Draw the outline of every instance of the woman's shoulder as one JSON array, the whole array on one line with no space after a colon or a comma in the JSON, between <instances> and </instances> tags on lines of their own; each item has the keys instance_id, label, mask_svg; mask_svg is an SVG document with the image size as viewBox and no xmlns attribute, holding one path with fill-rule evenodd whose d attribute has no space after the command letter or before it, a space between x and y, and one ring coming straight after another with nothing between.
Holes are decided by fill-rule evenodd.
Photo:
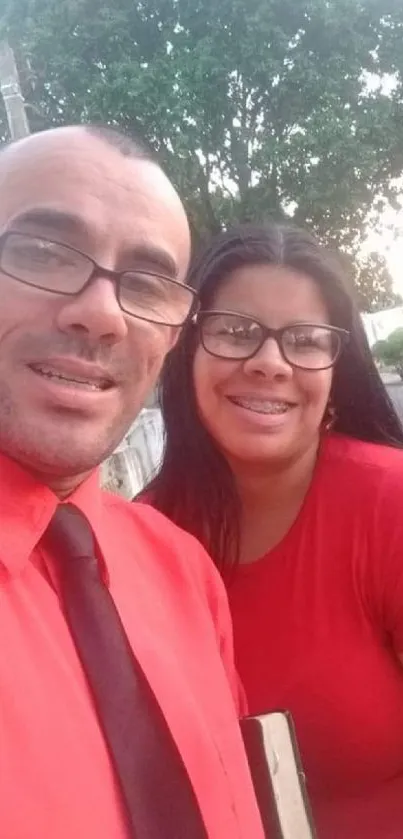
<instances>
[{"instance_id":1,"label":"woman's shoulder","mask_svg":"<svg viewBox=\"0 0 403 839\"><path fill-rule=\"evenodd\" d=\"M363 441L347 436L332 433L323 443L322 450L322 461L328 470L332 468L337 471L342 471L344 475L365 476L379 479L388 475L392 478L400 478L403 486L403 448Z\"/></svg>"},{"instance_id":2,"label":"woman's shoulder","mask_svg":"<svg viewBox=\"0 0 403 839\"><path fill-rule=\"evenodd\" d=\"M401 512L403 493L403 450L392 446L371 443L340 435L332 435L323 441L321 456L318 464L317 477L313 494L315 515L331 533L335 548L343 541L348 561L356 551L357 567L364 569L369 558L377 562L382 560L386 567L391 561L390 557L395 554L395 541L399 546L399 560L400 566L403 541L403 519Z\"/></svg>"},{"instance_id":3,"label":"woman's shoulder","mask_svg":"<svg viewBox=\"0 0 403 839\"><path fill-rule=\"evenodd\" d=\"M321 453L318 463L316 482L316 491L325 498L330 498L333 504L337 499L337 506L343 511L343 515L356 514L358 509L367 517L379 514L380 510L389 507L395 511L400 508L403 495L403 450L396 447L362 441L346 436L334 434L323 441Z\"/></svg>"}]
</instances>

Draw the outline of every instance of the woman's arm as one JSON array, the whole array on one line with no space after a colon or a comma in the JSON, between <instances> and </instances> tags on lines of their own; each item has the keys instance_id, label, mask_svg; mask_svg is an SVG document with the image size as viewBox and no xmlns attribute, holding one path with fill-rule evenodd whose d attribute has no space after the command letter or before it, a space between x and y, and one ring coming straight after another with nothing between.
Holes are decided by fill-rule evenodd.
<instances>
[{"instance_id":1,"label":"woman's arm","mask_svg":"<svg viewBox=\"0 0 403 839\"><path fill-rule=\"evenodd\" d=\"M378 627L382 628L386 642L390 643L401 665L403 666L403 470L400 456L396 468L386 471L379 483L378 491L372 510L368 510L371 522L368 534L368 547L369 563L366 571L368 600L372 614Z\"/></svg>"}]
</instances>

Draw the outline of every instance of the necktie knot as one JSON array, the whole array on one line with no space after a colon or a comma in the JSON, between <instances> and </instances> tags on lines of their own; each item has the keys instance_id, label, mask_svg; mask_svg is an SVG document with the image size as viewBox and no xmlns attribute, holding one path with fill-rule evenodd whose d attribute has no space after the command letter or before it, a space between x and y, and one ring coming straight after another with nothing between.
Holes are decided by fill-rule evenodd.
<instances>
[{"instance_id":1,"label":"necktie knot","mask_svg":"<svg viewBox=\"0 0 403 839\"><path fill-rule=\"evenodd\" d=\"M67 503L58 506L51 520L44 537L46 545L62 571L66 571L75 564L74 560L90 560L92 564L96 563L96 553L94 536L90 525L82 513L74 505ZM81 562L82 566L89 563Z\"/></svg>"}]
</instances>

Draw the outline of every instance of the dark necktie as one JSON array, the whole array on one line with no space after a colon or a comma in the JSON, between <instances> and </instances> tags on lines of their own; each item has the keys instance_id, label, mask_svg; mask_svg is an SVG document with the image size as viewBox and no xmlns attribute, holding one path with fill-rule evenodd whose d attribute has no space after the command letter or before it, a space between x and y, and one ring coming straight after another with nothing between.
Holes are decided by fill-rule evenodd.
<instances>
[{"instance_id":1,"label":"dark necktie","mask_svg":"<svg viewBox=\"0 0 403 839\"><path fill-rule=\"evenodd\" d=\"M44 538L44 545L51 553L58 580L59 593L69 627L91 690L100 722L120 786L128 818L128 836L138 839L207 839L207 834L187 772L158 704L146 678L130 647L126 634L108 588L101 579L92 530L83 515L72 505L65 504L58 507ZM137 606L133 592L133 610Z\"/></svg>"}]
</instances>

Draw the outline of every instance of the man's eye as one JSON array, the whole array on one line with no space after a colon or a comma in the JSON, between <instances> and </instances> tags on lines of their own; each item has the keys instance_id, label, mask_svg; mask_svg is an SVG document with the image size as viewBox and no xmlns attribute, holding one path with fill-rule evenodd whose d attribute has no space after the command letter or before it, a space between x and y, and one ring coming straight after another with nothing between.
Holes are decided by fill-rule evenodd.
<instances>
[{"instance_id":1,"label":"man's eye","mask_svg":"<svg viewBox=\"0 0 403 839\"><path fill-rule=\"evenodd\" d=\"M48 266L69 267L74 266L74 259L66 252L47 246L42 246L35 244L26 244L10 249L8 253L8 258L20 264L30 264L33 268L35 265L42 266Z\"/></svg>"}]
</instances>

